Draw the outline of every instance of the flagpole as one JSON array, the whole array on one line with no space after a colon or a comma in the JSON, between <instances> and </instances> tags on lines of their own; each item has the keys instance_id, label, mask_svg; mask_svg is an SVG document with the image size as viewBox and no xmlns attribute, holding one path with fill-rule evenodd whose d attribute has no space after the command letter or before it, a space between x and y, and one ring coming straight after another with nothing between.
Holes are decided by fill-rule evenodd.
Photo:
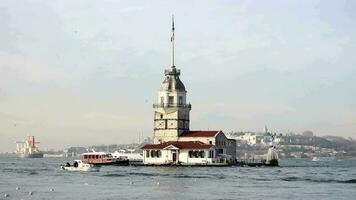
<instances>
[{"instance_id":1,"label":"flagpole","mask_svg":"<svg viewBox=\"0 0 356 200\"><path fill-rule=\"evenodd\" d=\"M175 34L174 21L174 17L172 14L172 37L171 35L172 39L171 37L172 47L172 67L176 66L175 65L175 61L174 63L175 59Z\"/></svg>"},{"instance_id":2,"label":"flagpole","mask_svg":"<svg viewBox=\"0 0 356 200\"><path fill-rule=\"evenodd\" d=\"M175 43L173 38L172 45L172 67L175 66L174 60L175 62L174 58L175 60Z\"/></svg>"}]
</instances>

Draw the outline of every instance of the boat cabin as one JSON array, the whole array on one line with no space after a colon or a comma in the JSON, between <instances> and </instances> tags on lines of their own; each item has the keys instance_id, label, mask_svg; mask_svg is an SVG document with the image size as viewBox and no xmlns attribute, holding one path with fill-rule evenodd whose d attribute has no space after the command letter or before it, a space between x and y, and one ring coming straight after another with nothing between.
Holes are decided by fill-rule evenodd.
<instances>
[{"instance_id":1,"label":"boat cabin","mask_svg":"<svg viewBox=\"0 0 356 200\"><path fill-rule=\"evenodd\" d=\"M112 154L104 152L89 152L87 153L83 153L81 157L81 160L86 163L93 164L102 164L111 163L115 160L112 155Z\"/></svg>"}]
</instances>

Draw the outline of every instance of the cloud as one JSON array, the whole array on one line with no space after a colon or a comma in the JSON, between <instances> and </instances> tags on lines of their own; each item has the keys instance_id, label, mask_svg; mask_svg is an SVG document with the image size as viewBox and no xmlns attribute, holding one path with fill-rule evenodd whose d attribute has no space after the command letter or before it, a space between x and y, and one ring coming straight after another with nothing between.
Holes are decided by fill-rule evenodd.
<instances>
[{"instance_id":1,"label":"cloud","mask_svg":"<svg viewBox=\"0 0 356 200\"><path fill-rule=\"evenodd\" d=\"M0 53L0 88L4 91L13 92L13 88L24 87L29 84L39 85L54 84L60 84L63 79L63 75L58 69L49 67L47 63L19 56L10 55L2 53Z\"/></svg>"}]
</instances>

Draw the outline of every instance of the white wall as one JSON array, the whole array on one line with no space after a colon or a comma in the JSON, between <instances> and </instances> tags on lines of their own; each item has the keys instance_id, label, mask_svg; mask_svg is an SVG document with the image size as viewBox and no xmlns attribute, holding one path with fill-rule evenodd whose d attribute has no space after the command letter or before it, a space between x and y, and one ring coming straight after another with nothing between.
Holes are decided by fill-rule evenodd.
<instances>
[{"instance_id":1,"label":"white wall","mask_svg":"<svg viewBox=\"0 0 356 200\"><path fill-rule=\"evenodd\" d=\"M205 152L205 157L203 158L189 158L189 153L190 149L184 149L182 150L176 151L177 153L177 159L176 161L181 163L182 165L186 165L205 164L210 164L216 162L216 158L208 158L209 154L209 150L208 149L204 150ZM165 164L169 163L173 161L172 152L172 150L161 150L161 157L159 158L155 157L155 158L150 157L146 157L146 150L144 150L143 154L143 158L144 164L157 164L157 165L161 164ZM212 150L214 149L209 149Z\"/></svg>"}]
</instances>

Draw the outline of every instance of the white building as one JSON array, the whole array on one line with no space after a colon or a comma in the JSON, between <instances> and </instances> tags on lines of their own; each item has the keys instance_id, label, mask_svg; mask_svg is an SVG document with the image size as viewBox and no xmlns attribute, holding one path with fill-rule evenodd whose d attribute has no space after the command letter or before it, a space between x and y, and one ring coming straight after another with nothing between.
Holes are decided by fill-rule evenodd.
<instances>
[{"instance_id":1,"label":"white building","mask_svg":"<svg viewBox=\"0 0 356 200\"><path fill-rule=\"evenodd\" d=\"M262 136L256 134L254 133L249 132L236 136L230 136L230 138L238 141L243 142L251 146L254 146L260 143L263 138Z\"/></svg>"},{"instance_id":2,"label":"white building","mask_svg":"<svg viewBox=\"0 0 356 200\"><path fill-rule=\"evenodd\" d=\"M194 141L176 142L172 141L170 142L166 142L159 144L149 144L144 147L144 163L150 165L173 165L177 164L182 165L211 165L209 164L225 165L224 160L216 156L215 146L210 144L206 144L202 142L198 141Z\"/></svg>"},{"instance_id":3,"label":"white building","mask_svg":"<svg viewBox=\"0 0 356 200\"><path fill-rule=\"evenodd\" d=\"M236 141L228 139L222 131L190 131L190 116L191 104L187 103L186 93L187 94L185 86L179 77L181 73L174 64L174 26L173 24L172 33L172 65L169 69L165 70L165 77L160 87L158 94L158 103L153 105L154 111L154 144L148 144L143 147L144 164L151 165L196 165L225 164L229 160L234 161L236 156Z\"/></svg>"}]
</instances>

